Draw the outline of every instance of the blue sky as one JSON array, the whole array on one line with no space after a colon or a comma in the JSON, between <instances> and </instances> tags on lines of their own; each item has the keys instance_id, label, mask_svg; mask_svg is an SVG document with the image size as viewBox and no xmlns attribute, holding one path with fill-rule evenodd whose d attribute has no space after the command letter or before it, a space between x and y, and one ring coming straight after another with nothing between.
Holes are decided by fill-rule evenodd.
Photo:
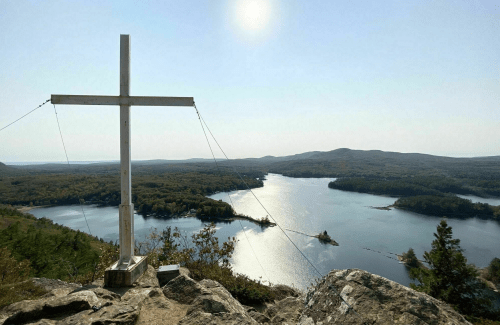
<instances>
[{"instance_id":1,"label":"blue sky","mask_svg":"<svg viewBox=\"0 0 500 325\"><path fill-rule=\"evenodd\" d=\"M0 1L0 128L36 107L54 94L119 95L119 34L131 34L131 94L137 96L192 96L205 120L230 158L281 156L316 150L327 151L343 147L354 149L425 153L450 156L477 156L500 155L500 36L500 4L496 1L288 1L268 0L194 1ZM194 109L178 107L132 107L132 159L179 159L211 156ZM56 106L70 161L119 160L119 108L110 106ZM47 104L0 133L0 161L64 161L65 157L52 105Z\"/></svg>"}]
</instances>

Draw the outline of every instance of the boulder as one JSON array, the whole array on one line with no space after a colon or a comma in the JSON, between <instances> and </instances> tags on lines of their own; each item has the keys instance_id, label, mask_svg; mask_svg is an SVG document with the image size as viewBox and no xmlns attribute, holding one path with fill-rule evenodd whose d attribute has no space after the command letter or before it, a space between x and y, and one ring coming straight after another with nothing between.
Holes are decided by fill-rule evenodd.
<instances>
[{"instance_id":1,"label":"boulder","mask_svg":"<svg viewBox=\"0 0 500 325\"><path fill-rule=\"evenodd\" d=\"M221 285L215 281L206 279L199 282L197 285L201 287L199 293L191 303L191 306L188 310L187 315L197 311L214 314L219 313L238 313L243 315L247 315L245 308Z\"/></svg>"},{"instance_id":2,"label":"boulder","mask_svg":"<svg viewBox=\"0 0 500 325\"><path fill-rule=\"evenodd\" d=\"M377 275L359 269L349 269L347 270L333 270L308 292L305 300L306 306L299 320L299 325L328 324L433 324L438 325L443 324L470 324L465 318L448 305L434 298ZM343 299L339 299L339 293Z\"/></svg>"},{"instance_id":3,"label":"boulder","mask_svg":"<svg viewBox=\"0 0 500 325\"><path fill-rule=\"evenodd\" d=\"M199 284L195 281L187 276L181 274L163 287L163 294L168 298L183 304L190 304L199 296L205 294L211 294L206 288Z\"/></svg>"},{"instance_id":4,"label":"boulder","mask_svg":"<svg viewBox=\"0 0 500 325\"><path fill-rule=\"evenodd\" d=\"M203 286L207 289L214 295L222 299L223 303L226 307L226 312L235 313L246 314L246 309L231 295L227 289L217 282L209 279L204 279L198 283Z\"/></svg>"},{"instance_id":5,"label":"boulder","mask_svg":"<svg viewBox=\"0 0 500 325\"><path fill-rule=\"evenodd\" d=\"M358 269L340 270L333 270L305 295L293 288L279 285L272 288L277 298L273 303L267 303L253 307L244 307L218 282L211 280L194 281L184 272L162 288L158 287L155 281L156 275L151 267L133 287L113 288L103 288L103 282L99 280L90 285L80 286L55 280L40 280L52 292L38 300L14 303L0 310L0 324L23 324L27 323L42 325L125 324L153 325L158 324L179 325L237 325L278 324L321 325L334 324L417 324L451 325L470 324L464 318L445 303L379 276Z\"/></svg>"},{"instance_id":6,"label":"boulder","mask_svg":"<svg viewBox=\"0 0 500 325\"><path fill-rule=\"evenodd\" d=\"M278 301L284 299L288 297L299 297L303 295L303 292L299 291L299 290L292 287L286 285L278 284L279 285L274 285L270 288L273 293L275 297L274 299Z\"/></svg>"},{"instance_id":7,"label":"boulder","mask_svg":"<svg viewBox=\"0 0 500 325\"><path fill-rule=\"evenodd\" d=\"M182 304L186 304L190 305L186 312L186 318L185 316L179 324L258 324L246 311L244 307L221 285L215 281L207 279L197 282L185 275L180 275L169 282L163 289L163 293L166 297Z\"/></svg>"},{"instance_id":8,"label":"boulder","mask_svg":"<svg viewBox=\"0 0 500 325\"><path fill-rule=\"evenodd\" d=\"M251 310L247 312L249 316L253 318L257 323L262 324L269 323L270 321L269 317L255 310Z\"/></svg>"},{"instance_id":9,"label":"boulder","mask_svg":"<svg viewBox=\"0 0 500 325\"><path fill-rule=\"evenodd\" d=\"M3 324L22 324L30 322L35 322L42 319L47 318L63 317L69 315L85 310L88 310L99 303L99 300L95 294L95 293L87 290L60 297L53 297L32 301L26 300L9 305L2 310L2 313L8 315Z\"/></svg>"},{"instance_id":10,"label":"boulder","mask_svg":"<svg viewBox=\"0 0 500 325\"><path fill-rule=\"evenodd\" d=\"M136 281L133 285L134 287L151 288L158 288L160 287L156 273L156 271L153 266L149 265L148 266L146 270L140 278L136 280Z\"/></svg>"},{"instance_id":11,"label":"boulder","mask_svg":"<svg viewBox=\"0 0 500 325\"><path fill-rule=\"evenodd\" d=\"M304 302L303 298L295 297L288 297L275 303L275 305L268 307L265 312L266 316L270 319L269 322L271 324L296 324L298 321L304 308Z\"/></svg>"},{"instance_id":12,"label":"boulder","mask_svg":"<svg viewBox=\"0 0 500 325\"><path fill-rule=\"evenodd\" d=\"M136 324L140 325L145 324L149 325L162 324L177 324L186 314L189 305L183 305L168 299L164 296L161 289L155 288L149 292L148 297L142 302L138 319Z\"/></svg>"}]
</instances>

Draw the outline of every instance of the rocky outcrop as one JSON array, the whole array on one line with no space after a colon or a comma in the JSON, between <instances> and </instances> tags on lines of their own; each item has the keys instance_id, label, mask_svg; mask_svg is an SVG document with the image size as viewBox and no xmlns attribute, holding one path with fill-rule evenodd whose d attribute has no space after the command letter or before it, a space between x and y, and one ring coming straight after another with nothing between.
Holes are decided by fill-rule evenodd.
<instances>
[{"instance_id":1,"label":"rocky outcrop","mask_svg":"<svg viewBox=\"0 0 500 325\"><path fill-rule=\"evenodd\" d=\"M360 270L333 270L306 294L287 286L279 285L272 287L276 300L261 306L243 306L223 287L216 281L208 280L196 281L190 278L187 270L160 289L154 268L149 267L147 271L131 288L104 288L102 279L90 285L82 286L55 280L34 279L35 283L51 291L39 300L17 302L0 310L0 324L49 324L53 325L70 324L136 324L225 325L290 324L311 325L348 324L470 324L449 306L427 295L415 291L379 276Z\"/></svg>"},{"instance_id":2,"label":"rocky outcrop","mask_svg":"<svg viewBox=\"0 0 500 325\"><path fill-rule=\"evenodd\" d=\"M418 292L382 277L362 270L354 269L347 270L333 270L325 277L311 290L307 294L305 302L306 306L299 321L299 325L328 324L432 324L438 325L443 324L470 324L465 318L448 305L423 293ZM339 294L343 299L339 298Z\"/></svg>"}]
</instances>

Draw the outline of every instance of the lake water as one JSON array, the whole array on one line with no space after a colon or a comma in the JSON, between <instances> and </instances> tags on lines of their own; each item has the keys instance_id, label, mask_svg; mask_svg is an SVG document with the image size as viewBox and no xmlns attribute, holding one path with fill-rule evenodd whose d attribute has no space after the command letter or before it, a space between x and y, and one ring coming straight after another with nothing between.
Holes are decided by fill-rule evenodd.
<instances>
[{"instance_id":1,"label":"lake water","mask_svg":"<svg viewBox=\"0 0 500 325\"><path fill-rule=\"evenodd\" d=\"M392 205L396 198L333 190L326 186L334 179L324 178L310 179L290 178L270 173L264 183L264 187L252 190L267 210L263 209L250 191L238 191L217 194L210 197L228 202L230 196L237 212L259 218L268 215L272 216L295 244L316 268L312 267L278 227L262 228L247 221L217 224L218 235L221 240L234 236L238 239L232 262L235 271L254 278L306 288L319 276L315 269L324 275L333 269L360 268L406 285L410 283L406 268L396 260L395 253L400 254L412 247L419 258L431 245L439 218L393 209L389 211L370 208ZM469 262L485 268L494 257L500 257L500 226L498 222L475 219L463 220L448 219L448 224L453 227L454 238L459 238ZM118 239L118 209L114 207L85 206L84 208L92 234L109 241ZM136 239L141 240L153 228L178 227L187 235L197 232L203 227L202 222L194 218L167 219L147 218L137 214L135 218ZM47 217L60 224L83 231L88 231L80 206L59 207L32 209L31 213L38 217ZM315 235L326 230L341 246L323 245L317 239L299 234L289 230ZM474 200L482 199L467 197Z\"/></svg>"}]
</instances>

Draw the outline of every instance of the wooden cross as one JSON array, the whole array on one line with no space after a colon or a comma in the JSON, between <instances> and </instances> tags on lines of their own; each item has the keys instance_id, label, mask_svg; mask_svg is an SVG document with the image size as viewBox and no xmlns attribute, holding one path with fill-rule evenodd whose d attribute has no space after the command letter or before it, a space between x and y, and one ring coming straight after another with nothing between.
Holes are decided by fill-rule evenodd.
<instances>
[{"instance_id":1,"label":"wooden cross","mask_svg":"<svg viewBox=\"0 0 500 325\"><path fill-rule=\"evenodd\" d=\"M51 103L56 104L91 105L120 105L120 144L121 178L121 203L119 206L119 229L120 259L115 268L123 271L138 261L134 254L134 207L131 201L131 159L130 136L130 106L194 106L194 102L193 97L146 97L130 96L130 35L120 35L120 96L99 96L77 95L51 95Z\"/></svg>"}]
</instances>

